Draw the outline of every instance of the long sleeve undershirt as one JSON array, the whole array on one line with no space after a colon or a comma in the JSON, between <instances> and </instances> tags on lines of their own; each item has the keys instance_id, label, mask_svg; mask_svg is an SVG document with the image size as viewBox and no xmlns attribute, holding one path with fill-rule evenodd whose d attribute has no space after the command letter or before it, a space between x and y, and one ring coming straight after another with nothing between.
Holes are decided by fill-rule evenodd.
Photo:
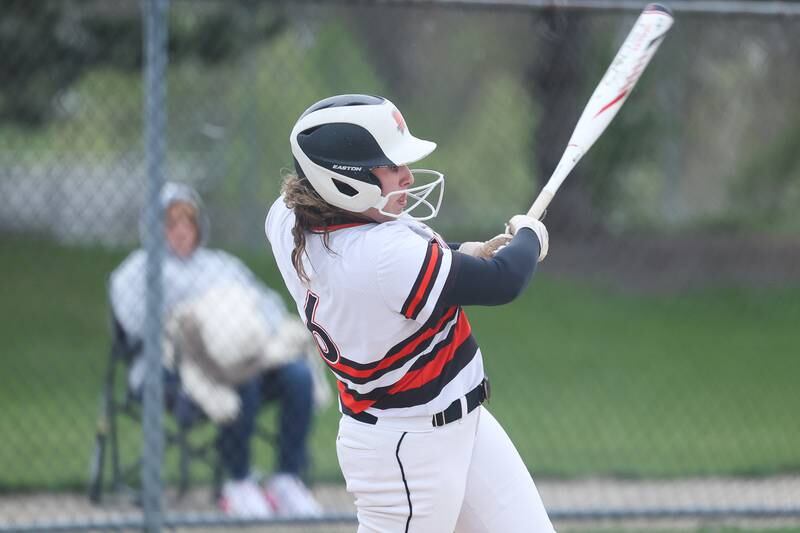
<instances>
[{"instance_id":1,"label":"long sleeve undershirt","mask_svg":"<svg viewBox=\"0 0 800 533\"><path fill-rule=\"evenodd\" d=\"M540 250L540 244L535 233L530 228L522 228L506 246L489 259L479 258L453 251L453 263L451 267L451 274L439 300L441 305L481 305L490 306L504 304L510 302L520 295L527 286L535 271Z\"/></svg>"}]
</instances>

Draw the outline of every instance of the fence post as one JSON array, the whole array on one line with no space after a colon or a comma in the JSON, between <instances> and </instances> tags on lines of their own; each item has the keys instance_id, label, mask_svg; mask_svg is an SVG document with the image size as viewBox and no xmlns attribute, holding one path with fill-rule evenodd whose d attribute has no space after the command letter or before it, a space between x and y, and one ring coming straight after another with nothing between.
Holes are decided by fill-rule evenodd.
<instances>
[{"instance_id":1,"label":"fence post","mask_svg":"<svg viewBox=\"0 0 800 533\"><path fill-rule=\"evenodd\" d=\"M164 255L163 213L160 205L159 198L164 180L164 168L166 148L166 118L165 101L166 97L167 31L168 0L143 0L144 56L144 144L147 179L147 186L145 246L147 251L147 281L145 339L145 353L147 370L143 402L143 435L142 496L145 530L152 533L160 532L163 524L162 496L163 488L161 473L164 449L162 415L163 406L162 357L161 340L162 322L161 309L163 300L161 267Z\"/></svg>"}]
</instances>

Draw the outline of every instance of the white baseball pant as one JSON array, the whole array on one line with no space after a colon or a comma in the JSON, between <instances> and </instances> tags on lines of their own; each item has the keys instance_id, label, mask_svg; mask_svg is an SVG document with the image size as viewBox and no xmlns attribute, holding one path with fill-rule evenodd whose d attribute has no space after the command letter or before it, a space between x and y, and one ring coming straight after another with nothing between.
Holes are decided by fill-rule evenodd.
<instances>
[{"instance_id":1,"label":"white baseball pant","mask_svg":"<svg viewBox=\"0 0 800 533\"><path fill-rule=\"evenodd\" d=\"M348 491L354 496L359 524L358 533L550 533L554 530L531 476L509 437L488 410L481 406L459 420L434 428L429 417L414 417L379 420L375 426L342 416L337 439L337 453Z\"/></svg>"}]
</instances>

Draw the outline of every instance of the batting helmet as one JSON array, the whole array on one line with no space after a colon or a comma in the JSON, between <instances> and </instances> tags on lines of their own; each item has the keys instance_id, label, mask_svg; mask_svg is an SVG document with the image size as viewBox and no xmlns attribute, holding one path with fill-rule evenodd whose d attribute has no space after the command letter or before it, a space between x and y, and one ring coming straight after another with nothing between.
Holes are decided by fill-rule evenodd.
<instances>
[{"instance_id":1,"label":"batting helmet","mask_svg":"<svg viewBox=\"0 0 800 533\"><path fill-rule=\"evenodd\" d=\"M376 167L389 166L401 166L418 161L431 153L436 147L435 143L415 138L410 132L401 114L390 101L382 97L357 94L332 96L313 104L300 117L291 132L290 143L298 175L306 178L321 197L330 204L352 212L363 212L373 207L390 216L400 216L382 211L387 202L387 196L382 196L380 182L370 170ZM426 199L437 185L443 185L443 176L438 171L414 170L414 174L425 173L434 175L433 182L397 192L408 195L416 200L402 214L406 214L422 203L432 210L429 216L415 218L422 220L434 217L441 202L442 188L435 207Z\"/></svg>"}]
</instances>

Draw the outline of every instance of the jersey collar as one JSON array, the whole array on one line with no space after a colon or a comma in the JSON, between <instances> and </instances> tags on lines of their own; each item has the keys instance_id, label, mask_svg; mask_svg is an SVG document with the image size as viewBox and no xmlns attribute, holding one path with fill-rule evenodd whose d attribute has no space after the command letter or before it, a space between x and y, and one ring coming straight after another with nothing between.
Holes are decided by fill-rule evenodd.
<instances>
[{"instance_id":1,"label":"jersey collar","mask_svg":"<svg viewBox=\"0 0 800 533\"><path fill-rule=\"evenodd\" d=\"M361 226L369 224L374 224L374 222L366 221L356 221L354 222L348 222L323 226L312 227L310 232L319 234L328 233L339 230Z\"/></svg>"}]
</instances>

